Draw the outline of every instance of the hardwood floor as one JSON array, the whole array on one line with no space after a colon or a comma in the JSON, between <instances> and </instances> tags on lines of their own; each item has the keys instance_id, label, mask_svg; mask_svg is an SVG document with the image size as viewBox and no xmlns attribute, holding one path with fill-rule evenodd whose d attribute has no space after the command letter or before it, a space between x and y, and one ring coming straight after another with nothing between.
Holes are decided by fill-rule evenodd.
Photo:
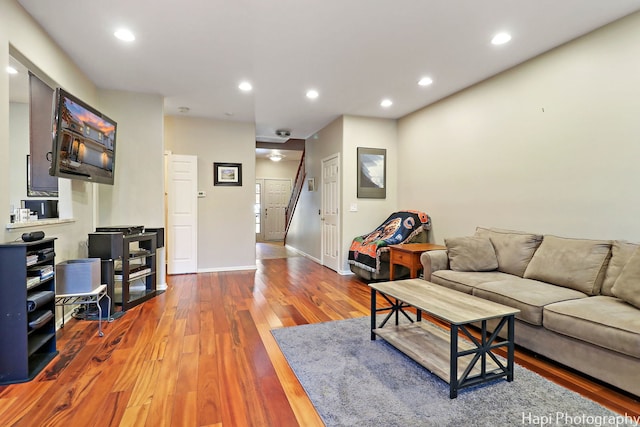
<instances>
[{"instance_id":1,"label":"hardwood floor","mask_svg":"<svg viewBox=\"0 0 640 427\"><path fill-rule=\"evenodd\" d=\"M97 337L97 322L71 320L58 334L59 356L32 382L0 387L0 426L150 426L322 426L321 421L280 351L270 332L274 328L364 316L369 315L369 287L352 276L341 276L303 257L258 260L258 271L212 273L193 275L169 276L168 291L129 311L125 315L104 327L105 337ZM567 386L622 414L640 415L640 402L524 352L517 350L516 361L562 385Z\"/></svg>"}]
</instances>

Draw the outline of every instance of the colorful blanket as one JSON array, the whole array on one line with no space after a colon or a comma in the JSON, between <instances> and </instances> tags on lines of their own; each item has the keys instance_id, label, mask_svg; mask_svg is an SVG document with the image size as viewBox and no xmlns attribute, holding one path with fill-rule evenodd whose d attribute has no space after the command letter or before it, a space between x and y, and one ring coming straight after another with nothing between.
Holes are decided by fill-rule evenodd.
<instances>
[{"instance_id":1,"label":"colorful blanket","mask_svg":"<svg viewBox=\"0 0 640 427\"><path fill-rule=\"evenodd\" d=\"M377 273L380 271L380 254L385 251L389 250L388 246L401 243L413 237L419 233L424 229L429 230L431 225L429 216L423 212L410 210L396 212L392 214L377 228L372 232L366 235L356 237L353 241L349 250L348 259L348 263L355 265L365 270Z\"/></svg>"}]
</instances>

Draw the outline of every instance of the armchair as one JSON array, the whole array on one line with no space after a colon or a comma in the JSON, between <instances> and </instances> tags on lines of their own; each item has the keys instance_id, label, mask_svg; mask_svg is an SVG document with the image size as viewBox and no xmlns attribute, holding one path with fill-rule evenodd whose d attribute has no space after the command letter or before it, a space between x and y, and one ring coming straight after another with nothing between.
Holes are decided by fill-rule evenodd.
<instances>
[{"instance_id":1,"label":"armchair","mask_svg":"<svg viewBox=\"0 0 640 427\"><path fill-rule=\"evenodd\" d=\"M412 210L393 212L383 223L370 233L354 238L350 247L348 257L348 262L352 272L367 281L378 280L385 280L389 278L389 245L404 243L410 243L427 242L427 232L431 227L430 218L426 213ZM409 270L405 267L397 266L394 275L396 279L408 276Z\"/></svg>"}]
</instances>

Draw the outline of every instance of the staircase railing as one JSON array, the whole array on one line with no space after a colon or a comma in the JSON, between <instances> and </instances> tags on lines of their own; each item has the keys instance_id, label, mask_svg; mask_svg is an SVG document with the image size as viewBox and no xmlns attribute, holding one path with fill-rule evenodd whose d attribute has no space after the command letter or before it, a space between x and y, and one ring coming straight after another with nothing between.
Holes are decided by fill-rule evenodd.
<instances>
[{"instance_id":1,"label":"staircase railing","mask_svg":"<svg viewBox=\"0 0 640 427\"><path fill-rule=\"evenodd\" d=\"M305 152L303 151L300 163L297 172L293 187L291 196L287 207L285 211L285 243L286 241L286 236L288 232L295 209L303 187L306 175L305 164Z\"/></svg>"}]
</instances>

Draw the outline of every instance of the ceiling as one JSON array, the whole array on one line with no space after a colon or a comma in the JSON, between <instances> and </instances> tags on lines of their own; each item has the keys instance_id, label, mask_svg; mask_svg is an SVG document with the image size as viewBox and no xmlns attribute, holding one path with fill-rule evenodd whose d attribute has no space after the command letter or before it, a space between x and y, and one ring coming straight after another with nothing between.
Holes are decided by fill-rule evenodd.
<instances>
[{"instance_id":1,"label":"ceiling","mask_svg":"<svg viewBox=\"0 0 640 427\"><path fill-rule=\"evenodd\" d=\"M398 118L617 19L640 9L638 0L543 0L527 1L505 0L315 0L181 0L111 0L104 2L69 0L17 0L99 88L159 94L165 97L165 113L256 123L256 139L264 141L285 141L274 133L278 129L289 129L293 138L307 138L342 114L387 118ZM128 27L137 39L129 44L116 39L113 34L119 27ZM512 42L499 46L491 45L490 39L501 30L512 34ZM249 81L254 88L249 93L238 90L240 81ZM434 81L430 86L420 87L416 83L425 75ZM304 95L310 89L318 90L319 97L311 101ZM386 97L394 104L384 109L379 103ZM189 113L179 113L179 107L189 107Z\"/></svg>"}]
</instances>

